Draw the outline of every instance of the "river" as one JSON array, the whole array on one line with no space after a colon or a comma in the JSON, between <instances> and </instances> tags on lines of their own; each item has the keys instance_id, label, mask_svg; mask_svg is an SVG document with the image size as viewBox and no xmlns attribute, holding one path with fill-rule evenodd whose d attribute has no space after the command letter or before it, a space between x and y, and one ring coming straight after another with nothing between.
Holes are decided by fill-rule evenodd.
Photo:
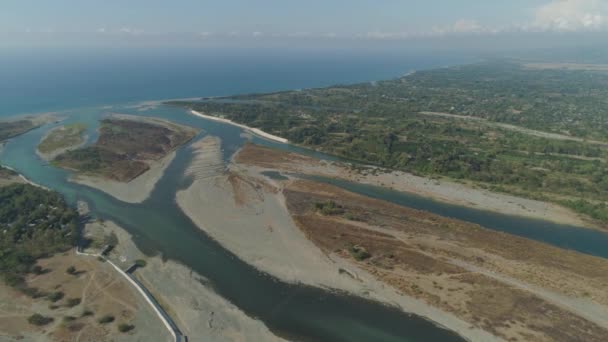
<instances>
[{"instance_id":1,"label":"river","mask_svg":"<svg viewBox=\"0 0 608 342\"><path fill-rule=\"evenodd\" d=\"M1 163L14 168L33 181L63 193L72 204L81 199L89 203L93 214L103 219L115 221L129 232L140 249L150 255L161 254L165 258L180 262L209 280L215 290L250 316L260 319L275 333L292 339L306 341L462 341L457 335L419 317L407 314L398 309L357 297L307 286L287 284L246 264L206 235L181 212L174 200L176 191L187 185L188 180L181 177L192 155L187 148L181 148L148 200L140 204L130 204L124 203L100 191L68 182L68 173L53 167L39 159L34 152L36 145L47 130L58 124L53 124L29 132L8 142L0 156ZM188 114L182 109L162 106L143 112L132 106L114 106L83 109L63 112L69 118L64 122L87 122L90 135L94 137L98 119L105 113L111 111L167 118L179 123L201 128L205 130L197 139L207 134L221 137L224 158L228 159L244 142L241 130L233 126L201 119Z\"/></svg>"}]
</instances>

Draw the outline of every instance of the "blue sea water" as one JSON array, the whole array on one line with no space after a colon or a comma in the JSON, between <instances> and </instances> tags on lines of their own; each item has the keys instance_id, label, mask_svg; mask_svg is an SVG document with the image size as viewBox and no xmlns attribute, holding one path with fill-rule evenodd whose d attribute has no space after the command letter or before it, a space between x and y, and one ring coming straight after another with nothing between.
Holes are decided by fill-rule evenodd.
<instances>
[{"instance_id":1,"label":"blue sea water","mask_svg":"<svg viewBox=\"0 0 608 342\"><path fill-rule=\"evenodd\" d=\"M19 114L45 112L92 106L150 100L212 96L303 88L394 78L414 70L426 69L470 62L475 58L462 54L450 54L428 53L400 50L317 50L313 51L301 49L281 50L277 49L229 48L218 49L206 48L162 48L90 49L84 50L48 49L16 49L3 51L0 55L0 116L4 117Z\"/></svg>"}]
</instances>

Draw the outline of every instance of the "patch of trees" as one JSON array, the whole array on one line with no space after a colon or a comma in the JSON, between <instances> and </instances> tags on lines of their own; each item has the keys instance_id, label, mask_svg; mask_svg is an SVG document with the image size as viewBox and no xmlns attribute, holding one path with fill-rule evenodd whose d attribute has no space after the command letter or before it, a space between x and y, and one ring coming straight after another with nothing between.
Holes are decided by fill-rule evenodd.
<instances>
[{"instance_id":1,"label":"patch of trees","mask_svg":"<svg viewBox=\"0 0 608 342\"><path fill-rule=\"evenodd\" d=\"M20 288L25 292L33 296L38 295L36 289L27 289L24 284L24 275L30 272L36 272L36 260L68 249L75 245L77 237L78 214L74 209L70 208L60 194L26 184L15 184L0 188L0 252L0 275L7 284Z\"/></svg>"}]
</instances>

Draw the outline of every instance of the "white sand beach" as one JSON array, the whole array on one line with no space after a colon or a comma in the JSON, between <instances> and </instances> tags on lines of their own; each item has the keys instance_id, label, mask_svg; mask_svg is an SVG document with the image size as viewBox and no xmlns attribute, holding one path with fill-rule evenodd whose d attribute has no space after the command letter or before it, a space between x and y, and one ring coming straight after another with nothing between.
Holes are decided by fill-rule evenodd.
<instances>
[{"instance_id":1,"label":"white sand beach","mask_svg":"<svg viewBox=\"0 0 608 342\"><path fill-rule=\"evenodd\" d=\"M265 132L257 128L253 128L248 126L236 123L230 120L213 116L207 115L203 113L197 111L191 110L191 113L196 116L211 120L225 123L233 125L241 128L251 132L263 138L282 143L286 143L290 142L287 139L274 135Z\"/></svg>"}]
</instances>

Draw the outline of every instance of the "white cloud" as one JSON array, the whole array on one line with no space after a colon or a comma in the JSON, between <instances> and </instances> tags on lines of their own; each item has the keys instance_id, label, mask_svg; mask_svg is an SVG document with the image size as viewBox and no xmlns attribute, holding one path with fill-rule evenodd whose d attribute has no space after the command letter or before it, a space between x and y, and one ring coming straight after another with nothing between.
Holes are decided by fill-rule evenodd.
<instances>
[{"instance_id":1,"label":"white cloud","mask_svg":"<svg viewBox=\"0 0 608 342\"><path fill-rule=\"evenodd\" d=\"M136 35L138 35L144 33L144 31L140 29L131 28L127 27L124 27L119 30L120 33L122 33Z\"/></svg>"},{"instance_id":2,"label":"white cloud","mask_svg":"<svg viewBox=\"0 0 608 342\"><path fill-rule=\"evenodd\" d=\"M542 30L551 31L596 31L608 28L608 2L605 0L553 0L553 1L537 9L535 15L535 19L531 27Z\"/></svg>"}]
</instances>

